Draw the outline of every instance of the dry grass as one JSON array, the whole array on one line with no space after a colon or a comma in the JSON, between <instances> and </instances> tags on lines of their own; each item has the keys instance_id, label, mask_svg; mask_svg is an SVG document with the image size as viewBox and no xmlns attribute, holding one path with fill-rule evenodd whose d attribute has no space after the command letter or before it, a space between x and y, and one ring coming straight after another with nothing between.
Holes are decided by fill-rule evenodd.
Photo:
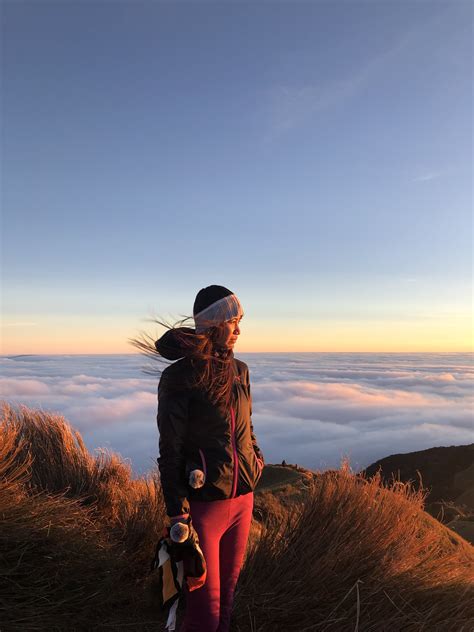
<instances>
[{"instance_id":1,"label":"dry grass","mask_svg":"<svg viewBox=\"0 0 474 632\"><path fill-rule=\"evenodd\" d=\"M392 481L388 488L383 485L379 476L369 479L353 474L346 463L340 470L317 475L309 486L305 500L276 527L273 519L263 525L260 539L253 544L242 573L237 603L236 629L264 632L276 630L295 631L407 631L472 631L474 619L474 548L423 511L424 491L413 491L410 485Z\"/></svg>"},{"instance_id":2,"label":"dry grass","mask_svg":"<svg viewBox=\"0 0 474 632\"><path fill-rule=\"evenodd\" d=\"M353 474L347 465L338 470L304 478L304 485L263 491L256 496L255 527L236 597L233 630L263 632L355 631L363 632L433 631L472 632L474 613L474 548L423 511L423 493L398 482L386 488L378 477L368 480ZM103 451L96 456L89 455L80 437L62 417L23 407L17 409L4 405L0 439L0 617L2 632L18 631L133 630L147 631L163 629L163 617L150 603L146 592L154 583L148 573L149 563L163 528L165 512L157 470L144 479L131 479L130 467L117 456Z\"/></svg>"},{"instance_id":3,"label":"dry grass","mask_svg":"<svg viewBox=\"0 0 474 632\"><path fill-rule=\"evenodd\" d=\"M147 603L144 590L150 561L163 528L165 511L157 474L136 481L130 477L130 468L116 455L102 451L96 458L89 454L81 438L62 417L22 406L17 410L4 403L0 436L0 554L0 630L76 630L118 627L116 620L144 622Z\"/></svg>"}]
</instances>

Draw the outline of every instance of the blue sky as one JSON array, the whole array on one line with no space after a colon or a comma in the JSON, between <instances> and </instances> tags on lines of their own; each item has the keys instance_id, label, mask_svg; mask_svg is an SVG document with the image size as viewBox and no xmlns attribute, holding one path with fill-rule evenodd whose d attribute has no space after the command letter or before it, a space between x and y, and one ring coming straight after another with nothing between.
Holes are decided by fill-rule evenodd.
<instances>
[{"instance_id":1,"label":"blue sky","mask_svg":"<svg viewBox=\"0 0 474 632\"><path fill-rule=\"evenodd\" d=\"M3 242L4 353L128 351L126 337L134 335L150 312L190 315L196 291L215 282L235 290L244 304L248 337L239 341L245 351L335 350L466 351L471 348L472 254L472 6L470 2L330 2L295 3L27 2L2 2Z\"/></svg>"}]
</instances>

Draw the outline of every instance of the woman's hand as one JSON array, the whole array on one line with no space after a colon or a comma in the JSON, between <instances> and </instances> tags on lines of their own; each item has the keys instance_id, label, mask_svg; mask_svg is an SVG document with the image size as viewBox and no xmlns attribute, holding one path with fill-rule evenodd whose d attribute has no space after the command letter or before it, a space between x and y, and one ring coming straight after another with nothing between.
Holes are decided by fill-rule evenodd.
<instances>
[{"instance_id":1,"label":"woman's hand","mask_svg":"<svg viewBox=\"0 0 474 632\"><path fill-rule=\"evenodd\" d=\"M198 535L193 526L190 515L188 518L179 520L173 524L170 530L171 546L170 554L175 562L183 562L183 566L184 576L187 578L189 590L194 590L202 586L206 580L207 564L200 546Z\"/></svg>"},{"instance_id":2,"label":"woman's hand","mask_svg":"<svg viewBox=\"0 0 474 632\"><path fill-rule=\"evenodd\" d=\"M170 529L170 537L173 542L180 544L184 542L188 539L189 535L189 528L187 524L182 522L176 522Z\"/></svg>"},{"instance_id":3,"label":"woman's hand","mask_svg":"<svg viewBox=\"0 0 474 632\"><path fill-rule=\"evenodd\" d=\"M198 535L193 526L191 517L189 514L187 518L178 518L172 519L172 523L170 529L170 537L173 543L182 546L193 546L194 543L199 543Z\"/></svg>"}]
</instances>

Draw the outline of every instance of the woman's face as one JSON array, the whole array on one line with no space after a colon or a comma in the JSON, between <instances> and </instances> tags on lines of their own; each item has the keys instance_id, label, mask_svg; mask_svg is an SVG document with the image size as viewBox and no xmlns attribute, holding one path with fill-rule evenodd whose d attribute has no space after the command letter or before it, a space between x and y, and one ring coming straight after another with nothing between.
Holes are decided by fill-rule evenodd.
<instances>
[{"instance_id":1,"label":"woman's face","mask_svg":"<svg viewBox=\"0 0 474 632\"><path fill-rule=\"evenodd\" d=\"M237 339L240 334L240 326L239 326L242 316L240 316L228 321L221 323L217 330L214 338L214 342L218 345L224 347L228 349L233 348Z\"/></svg>"}]
</instances>

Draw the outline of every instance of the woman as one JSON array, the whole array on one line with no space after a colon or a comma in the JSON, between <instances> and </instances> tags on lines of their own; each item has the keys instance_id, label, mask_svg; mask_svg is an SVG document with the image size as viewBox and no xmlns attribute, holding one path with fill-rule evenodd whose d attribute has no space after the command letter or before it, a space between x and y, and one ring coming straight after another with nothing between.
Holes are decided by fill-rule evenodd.
<instances>
[{"instance_id":1,"label":"woman","mask_svg":"<svg viewBox=\"0 0 474 632\"><path fill-rule=\"evenodd\" d=\"M229 630L234 593L246 549L253 508L253 492L262 473L264 459L253 432L249 372L247 365L233 356L233 348L238 339L243 311L238 297L224 286L212 285L198 291L192 311L196 328L176 327L166 332L155 344L158 354L170 360L177 360L163 371L158 388L159 467L164 498L171 526L181 522L195 530L207 565L207 576L204 586L190 592L186 587L186 614L179 632L225 632ZM189 476L201 471L203 475L198 482Z\"/></svg>"}]
</instances>

